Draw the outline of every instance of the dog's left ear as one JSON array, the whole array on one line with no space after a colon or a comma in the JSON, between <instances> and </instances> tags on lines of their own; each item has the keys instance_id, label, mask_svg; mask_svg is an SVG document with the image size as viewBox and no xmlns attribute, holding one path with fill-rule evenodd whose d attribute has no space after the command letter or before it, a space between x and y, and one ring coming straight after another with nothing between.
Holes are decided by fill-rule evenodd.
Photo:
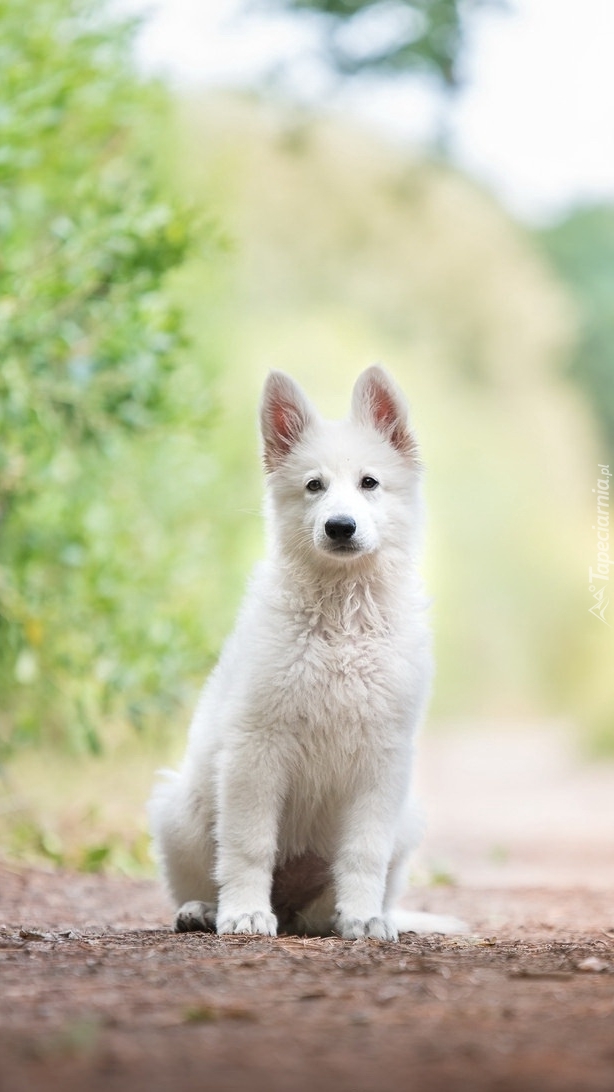
<instances>
[{"instance_id":1,"label":"dog's left ear","mask_svg":"<svg viewBox=\"0 0 614 1092\"><path fill-rule=\"evenodd\" d=\"M280 465L305 432L316 422L317 414L300 388L291 377L280 371L271 371L266 380L261 403L260 413L264 464L267 471L273 471Z\"/></svg>"},{"instance_id":2,"label":"dog's left ear","mask_svg":"<svg viewBox=\"0 0 614 1092\"><path fill-rule=\"evenodd\" d=\"M402 454L413 457L417 457L417 445L410 428L408 420L408 408L404 396L396 384L383 368L376 365L364 371L358 378L353 390L351 406L351 418L359 423L372 425L378 431Z\"/></svg>"}]
</instances>

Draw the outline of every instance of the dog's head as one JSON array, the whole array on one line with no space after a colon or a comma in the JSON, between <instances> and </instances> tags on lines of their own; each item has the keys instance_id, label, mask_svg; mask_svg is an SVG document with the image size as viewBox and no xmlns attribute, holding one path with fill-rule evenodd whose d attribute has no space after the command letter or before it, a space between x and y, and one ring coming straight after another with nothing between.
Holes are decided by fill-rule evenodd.
<instances>
[{"instance_id":1,"label":"dog's head","mask_svg":"<svg viewBox=\"0 0 614 1092\"><path fill-rule=\"evenodd\" d=\"M323 420L294 381L282 372L270 372L264 388L261 409L264 466L267 473L275 539L283 551L301 561L346 566L385 552L390 556L407 553L418 532L420 506L417 493L419 472L418 448L409 425L405 399L397 386L382 368L373 366L360 375L354 387L349 418L338 423Z\"/></svg>"}]
</instances>

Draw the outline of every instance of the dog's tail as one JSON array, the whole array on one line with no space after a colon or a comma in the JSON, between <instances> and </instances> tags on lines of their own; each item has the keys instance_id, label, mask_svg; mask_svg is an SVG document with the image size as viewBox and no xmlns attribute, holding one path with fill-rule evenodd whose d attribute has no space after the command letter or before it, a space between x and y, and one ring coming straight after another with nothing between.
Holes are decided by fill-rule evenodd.
<instances>
[{"instance_id":1,"label":"dog's tail","mask_svg":"<svg viewBox=\"0 0 614 1092\"><path fill-rule=\"evenodd\" d=\"M391 914L391 918L399 933L431 934L436 933L449 935L462 934L469 932L468 924L455 917L424 912L411 911L403 909L394 909Z\"/></svg>"}]
</instances>

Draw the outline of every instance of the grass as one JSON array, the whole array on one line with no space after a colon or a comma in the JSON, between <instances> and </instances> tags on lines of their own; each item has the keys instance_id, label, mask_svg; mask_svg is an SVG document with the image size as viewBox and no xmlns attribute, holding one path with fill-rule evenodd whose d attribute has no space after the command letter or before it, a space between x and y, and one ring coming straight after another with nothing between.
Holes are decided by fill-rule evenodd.
<instances>
[{"instance_id":1,"label":"grass","mask_svg":"<svg viewBox=\"0 0 614 1092\"><path fill-rule=\"evenodd\" d=\"M6 856L29 864L44 863L90 872L117 871L134 876L151 876L155 873L146 821L146 803L158 768L177 762L181 745L146 742L142 737L132 736L115 746L110 746L100 755L69 755L56 749L26 750L15 756L2 772L3 798L0 814L0 843Z\"/></svg>"}]
</instances>

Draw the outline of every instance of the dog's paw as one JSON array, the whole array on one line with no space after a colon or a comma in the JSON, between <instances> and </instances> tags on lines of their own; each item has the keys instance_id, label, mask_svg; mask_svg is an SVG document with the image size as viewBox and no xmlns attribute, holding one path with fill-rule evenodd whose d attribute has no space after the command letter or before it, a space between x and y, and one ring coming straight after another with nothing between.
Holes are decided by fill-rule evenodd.
<instances>
[{"instance_id":1,"label":"dog's paw","mask_svg":"<svg viewBox=\"0 0 614 1092\"><path fill-rule=\"evenodd\" d=\"M174 932L183 932L202 931L211 932L215 931L216 910L214 904L195 900L184 903L177 912L174 921Z\"/></svg>"},{"instance_id":2,"label":"dog's paw","mask_svg":"<svg viewBox=\"0 0 614 1092\"><path fill-rule=\"evenodd\" d=\"M217 923L217 934L231 934L277 936L277 921L273 913L261 911L250 913L242 913L235 917L227 917Z\"/></svg>"},{"instance_id":3,"label":"dog's paw","mask_svg":"<svg viewBox=\"0 0 614 1092\"><path fill-rule=\"evenodd\" d=\"M365 921L361 919L338 914L333 924L334 931L345 939L357 939L366 937L386 941L396 941L398 937L398 932L392 921L383 917L373 917Z\"/></svg>"}]
</instances>

